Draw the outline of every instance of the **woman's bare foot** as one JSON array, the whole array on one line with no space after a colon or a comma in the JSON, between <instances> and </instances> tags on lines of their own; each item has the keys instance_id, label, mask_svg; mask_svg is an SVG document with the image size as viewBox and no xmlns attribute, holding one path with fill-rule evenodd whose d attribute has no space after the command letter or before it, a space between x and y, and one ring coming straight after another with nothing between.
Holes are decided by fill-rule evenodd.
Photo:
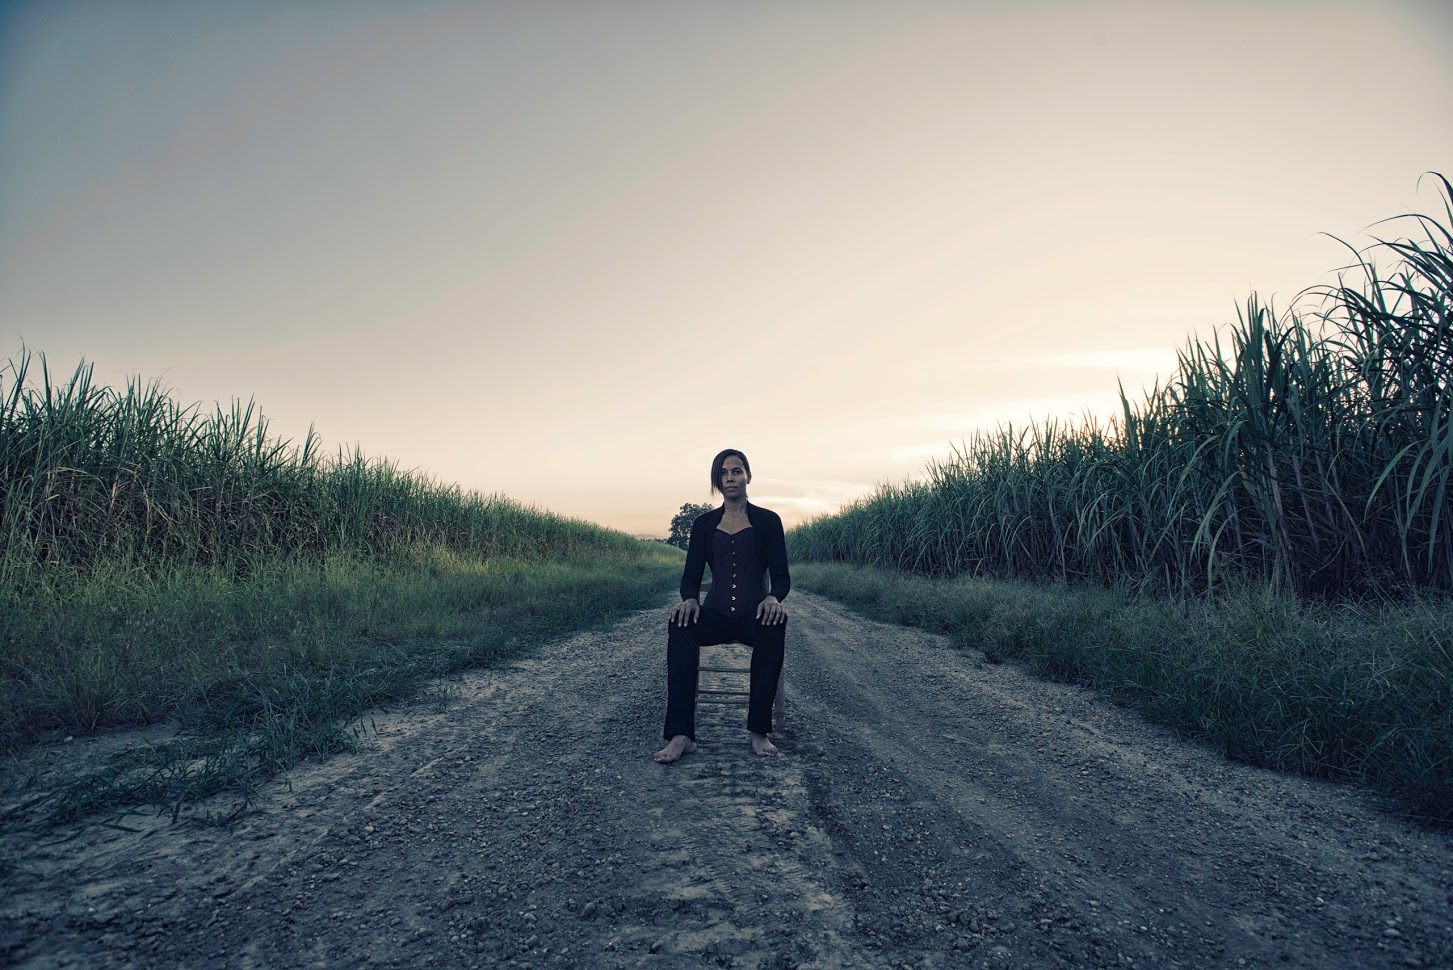
<instances>
[{"instance_id":1,"label":"woman's bare foot","mask_svg":"<svg viewBox=\"0 0 1453 970\"><path fill-rule=\"evenodd\" d=\"M695 752L697 744L684 735L678 735L673 737L668 744L654 755L654 760L662 764L675 762L684 754Z\"/></svg>"},{"instance_id":2,"label":"woman's bare foot","mask_svg":"<svg viewBox=\"0 0 1453 970\"><path fill-rule=\"evenodd\" d=\"M777 756L778 750L765 735L749 732L751 745L754 753L760 756Z\"/></svg>"}]
</instances>

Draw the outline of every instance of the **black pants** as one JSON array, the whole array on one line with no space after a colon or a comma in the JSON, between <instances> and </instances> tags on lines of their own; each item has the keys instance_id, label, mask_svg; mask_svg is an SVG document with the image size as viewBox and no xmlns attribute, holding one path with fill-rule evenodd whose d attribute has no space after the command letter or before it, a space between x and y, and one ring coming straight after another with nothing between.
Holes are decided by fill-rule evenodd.
<instances>
[{"instance_id":1,"label":"black pants","mask_svg":"<svg viewBox=\"0 0 1453 970\"><path fill-rule=\"evenodd\" d=\"M695 716L701 646L735 642L752 646L747 724L749 731L764 735L770 734L772 708L783 664L786 620L774 625L764 625L756 620L755 613L734 618L710 607L702 607L698 620L683 627L668 621L668 700L663 737L668 740L677 735L685 735L695 742Z\"/></svg>"}]
</instances>

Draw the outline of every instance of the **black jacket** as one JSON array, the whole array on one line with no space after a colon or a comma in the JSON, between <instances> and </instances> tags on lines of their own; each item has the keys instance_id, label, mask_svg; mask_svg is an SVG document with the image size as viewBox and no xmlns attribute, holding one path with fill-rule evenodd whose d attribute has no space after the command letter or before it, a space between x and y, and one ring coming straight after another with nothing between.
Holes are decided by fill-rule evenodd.
<instances>
[{"instance_id":1,"label":"black jacket","mask_svg":"<svg viewBox=\"0 0 1453 970\"><path fill-rule=\"evenodd\" d=\"M746 507L749 522L754 531L753 538L757 561L765 563L770 577L770 595L781 601L787 596L790 586L783 525L779 516L771 510L754 505L748 500ZM696 517L691 529L680 592L682 599L698 598L705 565L712 565L713 549L713 536L724 514L724 505Z\"/></svg>"}]
</instances>

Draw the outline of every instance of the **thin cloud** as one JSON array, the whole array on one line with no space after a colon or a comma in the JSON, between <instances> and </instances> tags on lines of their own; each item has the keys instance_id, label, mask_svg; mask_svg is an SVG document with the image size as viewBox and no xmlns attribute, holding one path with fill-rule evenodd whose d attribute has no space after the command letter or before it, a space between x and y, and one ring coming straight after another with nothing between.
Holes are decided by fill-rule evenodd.
<instances>
[{"instance_id":1,"label":"thin cloud","mask_svg":"<svg viewBox=\"0 0 1453 970\"><path fill-rule=\"evenodd\" d=\"M953 429L959 433L967 433L977 429L991 430L1001 425L1011 423L1017 426L1027 425L1030 421L1041 422L1049 418L1077 420L1087 415L1104 418L1121 413L1122 405L1118 391L1103 391L1082 394L1012 399L966 411L923 415L918 419L920 423L936 427ZM916 448L924 446L904 446Z\"/></svg>"},{"instance_id":2,"label":"thin cloud","mask_svg":"<svg viewBox=\"0 0 1453 970\"><path fill-rule=\"evenodd\" d=\"M790 496L794 491L799 495L820 495L824 496L841 495L858 495L872 486L857 482L826 480L811 480L807 481L760 477L753 477L753 484L770 486Z\"/></svg>"},{"instance_id":3,"label":"thin cloud","mask_svg":"<svg viewBox=\"0 0 1453 970\"><path fill-rule=\"evenodd\" d=\"M934 440L936 441L897 446L887 449L885 453L892 461L924 460L935 457L942 458L948 457L951 452L951 444L946 440Z\"/></svg>"},{"instance_id":4,"label":"thin cloud","mask_svg":"<svg viewBox=\"0 0 1453 970\"><path fill-rule=\"evenodd\" d=\"M874 486L853 482L825 480L819 481L794 481L764 478L754 479L754 484L771 485L773 490L751 497L752 503L773 509L781 515L785 526L790 527L811 517L835 511L855 500L874 491Z\"/></svg>"},{"instance_id":5,"label":"thin cloud","mask_svg":"<svg viewBox=\"0 0 1453 970\"><path fill-rule=\"evenodd\" d=\"M1126 347L1027 357L1002 357L976 361L969 365L975 369L992 370L1022 370L1040 368L1099 370L1128 375L1144 375L1167 374L1175 369L1177 362L1177 347L1166 344L1132 347Z\"/></svg>"},{"instance_id":6,"label":"thin cloud","mask_svg":"<svg viewBox=\"0 0 1453 970\"><path fill-rule=\"evenodd\" d=\"M1112 349L1037 357L1026 361L1026 365L1068 368L1109 370L1119 373L1153 374L1167 373L1175 368L1177 361L1177 348L1167 345L1150 346Z\"/></svg>"},{"instance_id":7,"label":"thin cloud","mask_svg":"<svg viewBox=\"0 0 1453 970\"><path fill-rule=\"evenodd\" d=\"M786 514L786 510L795 510L800 518L839 508L842 502L832 502L822 498L813 496L797 496L767 495L759 499L753 498L753 503L775 510L782 514L785 521L793 517Z\"/></svg>"}]
</instances>

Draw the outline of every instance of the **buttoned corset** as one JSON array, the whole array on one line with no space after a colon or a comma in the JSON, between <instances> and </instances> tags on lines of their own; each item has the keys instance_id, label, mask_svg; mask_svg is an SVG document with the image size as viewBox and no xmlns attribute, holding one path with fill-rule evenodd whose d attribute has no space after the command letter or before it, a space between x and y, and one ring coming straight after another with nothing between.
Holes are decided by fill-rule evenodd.
<instances>
[{"instance_id":1,"label":"buttoned corset","mask_svg":"<svg viewBox=\"0 0 1453 970\"><path fill-rule=\"evenodd\" d=\"M754 616L756 609L766 595L765 566L757 560L752 526L729 535L720 529L714 531L713 544L712 583L704 605L730 616Z\"/></svg>"}]
</instances>

